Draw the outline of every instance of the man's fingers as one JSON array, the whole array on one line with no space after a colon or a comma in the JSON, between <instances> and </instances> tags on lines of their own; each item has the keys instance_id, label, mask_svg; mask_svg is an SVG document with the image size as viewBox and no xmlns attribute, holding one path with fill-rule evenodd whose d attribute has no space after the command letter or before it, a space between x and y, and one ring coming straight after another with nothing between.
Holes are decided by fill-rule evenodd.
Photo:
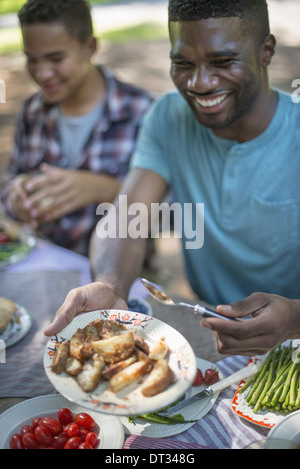
<instances>
[{"instance_id":1,"label":"man's fingers","mask_svg":"<svg viewBox=\"0 0 300 469\"><path fill-rule=\"evenodd\" d=\"M86 296L82 293L82 288L77 288L70 291L61 307L58 310L55 315L54 319L50 325L45 329L44 333L46 336L50 336L56 334L66 327L69 323L70 324L74 317L78 314L85 311Z\"/></svg>"}]
</instances>

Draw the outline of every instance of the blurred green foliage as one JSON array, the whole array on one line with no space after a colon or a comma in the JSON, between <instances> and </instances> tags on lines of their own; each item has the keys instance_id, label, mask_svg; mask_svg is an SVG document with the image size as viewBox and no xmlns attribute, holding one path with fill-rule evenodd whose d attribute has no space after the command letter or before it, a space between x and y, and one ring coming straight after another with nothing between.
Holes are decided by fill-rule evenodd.
<instances>
[{"instance_id":1,"label":"blurred green foliage","mask_svg":"<svg viewBox=\"0 0 300 469\"><path fill-rule=\"evenodd\" d=\"M138 25L115 30L108 31L102 33L96 30L95 31L95 36L110 42L117 43L128 41L145 41L162 39L166 39L168 35L167 27L163 27L156 23L143 23ZM21 51L23 47L21 33L19 28L6 28L2 30L0 28L0 54L4 54Z\"/></svg>"},{"instance_id":2,"label":"blurred green foliage","mask_svg":"<svg viewBox=\"0 0 300 469\"><path fill-rule=\"evenodd\" d=\"M1 0L0 3L0 15L2 14L13 13L17 12L22 6L22 5L26 3L26 0ZM90 5L97 4L103 4L116 3L116 1L112 0L89 0Z\"/></svg>"}]
</instances>

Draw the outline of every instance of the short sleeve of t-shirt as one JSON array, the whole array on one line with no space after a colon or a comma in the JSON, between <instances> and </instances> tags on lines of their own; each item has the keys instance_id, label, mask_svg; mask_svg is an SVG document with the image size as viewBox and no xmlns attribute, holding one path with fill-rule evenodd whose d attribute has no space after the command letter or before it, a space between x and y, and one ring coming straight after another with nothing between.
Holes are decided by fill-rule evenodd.
<instances>
[{"instance_id":1,"label":"short sleeve of t-shirt","mask_svg":"<svg viewBox=\"0 0 300 469\"><path fill-rule=\"evenodd\" d=\"M171 178L169 160L170 147L168 141L171 132L168 115L172 108L171 99L173 93L169 93L154 103L144 117L137 141L136 148L131 160L131 168L139 168L151 170L159 174L169 185Z\"/></svg>"}]
</instances>

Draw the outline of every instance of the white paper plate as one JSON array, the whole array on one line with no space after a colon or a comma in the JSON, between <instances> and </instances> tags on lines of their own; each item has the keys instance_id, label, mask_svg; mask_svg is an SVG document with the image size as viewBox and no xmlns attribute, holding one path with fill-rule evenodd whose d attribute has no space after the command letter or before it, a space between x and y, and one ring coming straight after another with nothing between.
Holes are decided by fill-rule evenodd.
<instances>
[{"instance_id":1,"label":"white paper plate","mask_svg":"<svg viewBox=\"0 0 300 469\"><path fill-rule=\"evenodd\" d=\"M283 418L283 420L274 426L268 435L267 440L271 440L276 439L287 441L297 444L300 449L300 411L296 411Z\"/></svg>"},{"instance_id":2,"label":"white paper plate","mask_svg":"<svg viewBox=\"0 0 300 469\"><path fill-rule=\"evenodd\" d=\"M57 414L60 408L67 407L75 414L81 412L87 412L84 408L75 404L71 403L59 395L46 395L26 400L10 408L0 415L0 449L9 449L9 442L12 435L19 432L23 425L32 423L33 418L38 417L51 416L57 418ZM98 449L118 449L122 448L124 441L124 431L120 421L117 417L100 414L96 412L88 412L93 418L100 429L98 438L100 439Z\"/></svg>"},{"instance_id":3,"label":"white paper plate","mask_svg":"<svg viewBox=\"0 0 300 469\"><path fill-rule=\"evenodd\" d=\"M5 347L7 348L12 345L13 345L19 341L28 333L31 328L32 324L32 319L27 310L22 306L16 303L17 310L7 327L0 332L0 339L5 342Z\"/></svg>"},{"instance_id":4,"label":"white paper plate","mask_svg":"<svg viewBox=\"0 0 300 469\"><path fill-rule=\"evenodd\" d=\"M124 427L126 435L140 435L155 438L160 438L173 436L181 433L185 431L195 424L196 422L172 425L157 424L139 420L134 424L128 421L127 417L119 417ZM178 413L182 415L187 420L198 420L205 416L211 409L218 398L219 392L214 394L214 395L193 403L186 407L179 410ZM202 372L204 377L205 369L212 368L216 368L219 373L220 380L223 377L220 371L215 364L203 359L197 358L197 366ZM190 397L204 389L204 385L200 386L192 386L190 389Z\"/></svg>"},{"instance_id":5,"label":"white paper plate","mask_svg":"<svg viewBox=\"0 0 300 469\"><path fill-rule=\"evenodd\" d=\"M92 410L115 415L137 415L142 413L155 411L175 401L183 395L193 382L196 372L196 357L190 345L179 332L168 325L152 317L133 312L118 310L101 310L79 315L58 335L49 339L44 356L44 365L47 376L57 391L69 400ZM82 328L88 323L97 319L107 319L119 321L129 329L134 330L147 341L150 347L163 336L170 349L168 360L169 365L175 376L174 382L164 391L152 397L144 397L141 393L139 384L129 386L118 393L108 391L108 382L104 381L91 393L84 392L79 386L74 378L64 373L57 375L52 371L51 366L57 344L71 338L78 328Z\"/></svg>"}]
</instances>

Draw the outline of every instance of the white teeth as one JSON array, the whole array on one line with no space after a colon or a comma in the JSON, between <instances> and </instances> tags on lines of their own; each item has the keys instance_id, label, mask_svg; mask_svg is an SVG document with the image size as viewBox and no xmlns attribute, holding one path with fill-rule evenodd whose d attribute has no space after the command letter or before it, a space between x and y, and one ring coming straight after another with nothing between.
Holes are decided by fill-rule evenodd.
<instances>
[{"instance_id":1,"label":"white teeth","mask_svg":"<svg viewBox=\"0 0 300 469\"><path fill-rule=\"evenodd\" d=\"M212 100L202 100L198 98L195 98L196 102L202 106L205 107L212 107L217 105L224 101L227 97L227 95L226 94Z\"/></svg>"}]
</instances>

